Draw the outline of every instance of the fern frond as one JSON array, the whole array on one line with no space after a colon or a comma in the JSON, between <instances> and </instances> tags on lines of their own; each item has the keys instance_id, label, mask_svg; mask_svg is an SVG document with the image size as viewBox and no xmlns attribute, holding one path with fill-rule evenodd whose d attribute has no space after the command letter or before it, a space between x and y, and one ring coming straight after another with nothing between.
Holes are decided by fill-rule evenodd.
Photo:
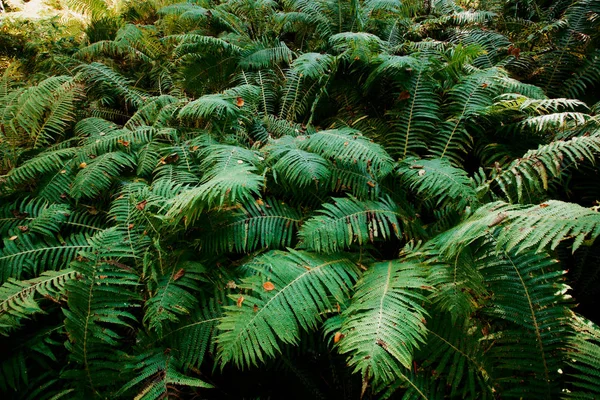
<instances>
[{"instance_id":1,"label":"fern frond","mask_svg":"<svg viewBox=\"0 0 600 400\"><path fill-rule=\"evenodd\" d=\"M403 215L395 204L389 198L378 201L363 201L351 197L347 198L333 198L333 204L323 204L323 210L319 211L319 215L307 220L302 226L298 234L304 247L317 252L330 253L349 247L355 242L361 245L369 242L373 242L375 238L390 239L394 236L400 237L400 219Z\"/></svg>"},{"instance_id":2,"label":"fern frond","mask_svg":"<svg viewBox=\"0 0 600 400\"><path fill-rule=\"evenodd\" d=\"M541 146L537 149L528 151L522 158L517 159L497 173L490 182L486 183L484 187L495 183L510 200L516 199L518 201L532 197L537 193L542 193L548 190L548 183L551 178L557 178L568 168L572 165L576 166L586 159L593 164L600 151L600 136L597 132L589 136L575 137L565 141L560 140Z\"/></svg>"},{"instance_id":3,"label":"fern frond","mask_svg":"<svg viewBox=\"0 0 600 400\"><path fill-rule=\"evenodd\" d=\"M6 282L10 277L19 279L24 275L34 277L47 269L52 269L57 270L64 269L76 256L78 252L89 249L90 245L85 237L81 235L75 234L59 241L54 236L48 237L43 239L32 234L25 233L13 236L4 240L4 246L0 251L0 282Z\"/></svg>"},{"instance_id":4,"label":"fern frond","mask_svg":"<svg viewBox=\"0 0 600 400\"><path fill-rule=\"evenodd\" d=\"M201 240L201 246L208 251L217 253L227 251L231 252L246 253L262 248L284 248L291 245L294 232L302 221L302 217L298 211L282 202L272 199L243 202L234 212L227 212L224 216L220 213L210 217L210 231L205 234Z\"/></svg>"},{"instance_id":5,"label":"fern frond","mask_svg":"<svg viewBox=\"0 0 600 400\"><path fill-rule=\"evenodd\" d=\"M196 294L200 289L198 283L197 271L194 271L194 263L182 263L180 264L174 264L170 271L158 278L157 283L149 282L151 295L144 305L146 309L143 320L150 330L154 331L160 336L162 336L167 323L178 323L180 319L191 314L196 305Z\"/></svg>"},{"instance_id":6,"label":"fern frond","mask_svg":"<svg viewBox=\"0 0 600 400\"><path fill-rule=\"evenodd\" d=\"M568 342L568 351L569 365L572 369L568 374L567 378L572 387L570 390L566 391L562 398L567 399L593 399L600 395L600 328L592 322L578 315L572 315L572 319L571 323L576 334L571 337Z\"/></svg>"},{"instance_id":7,"label":"fern frond","mask_svg":"<svg viewBox=\"0 0 600 400\"><path fill-rule=\"evenodd\" d=\"M554 200L550 200L542 204L533 206L515 205L499 202L490 203L481 207L467 220L449 231L438 236L435 240L445 254L456 254L467 245L491 234L495 236L498 244L507 251L514 249L518 253L527 249L532 248L539 252L548 246L551 250L556 248L562 240L574 239L572 246L573 252L582 245L585 240L595 240L600 234L600 214L597 210L584 208L576 204Z\"/></svg>"},{"instance_id":8,"label":"fern frond","mask_svg":"<svg viewBox=\"0 0 600 400\"><path fill-rule=\"evenodd\" d=\"M432 200L437 207L449 203L458 210L462 210L466 206L473 206L478 203L477 196L474 186L474 182L469 178L464 170L451 166L448 160L444 159L422 160L410 157L404 160L399 164L398 173L401 180L426 201Z\"/></svg>"},{"instance_id":9,"label":"fern frond","mask_svg":"<svg viewBox=\"0 0 600 400\"><path fill-rule=\"evenodd\" d=\"M180 372L181 366L177 358L173 356L168 349L157 348L150 351L139 356L134 359L134 363L129 367L135 371L135 378L124 385L119 394L126 392L132 388L141 384L143 385L135 397L135 399L144 400L158 400L164 398L170 397L179 392L175 386L202 388L212 388L213 386L200 379L188 376Z\"/></svg>"},{"instance_id":10,"label":"fern frond","mask_svg":"<svg viewBox=\"0 0 600 400\"><path fill-rule=\"evenodd\" d=\"M135 162L132 156L122 151L117 151L103 154L91 160L87 163L84 162L80 164L80 170L76 175L70 190L71 196L77 200L86 197L91 197L97 195L110 186L112 179L118 176L123 169L133 167Z\"/></svg>"},{"instance_id":11,"label":"fern frond","mask_svg":"<svg viewBox=\"0 0 600 400\"><path fill-rule=\"evenodd\" d=\"M393 160L382 147L363 136L356 130L349 128L327 130L320 131L311 135L307 136L305 141L299 144L301 149L313 152L342 163L353 164L358 164L365 167L376 175L381 177L387 175L391 170Z\"/></svg>"},{"instance_id":12,"label":"fern frond","mask_svg":"<svg viewBox=\"0 0 600 400\"><path fill-rule=\"evenodd\" d=\"M255 174L256 168L250 165L240 164L222 171L214 175L207 181L198 187L187 189L173 199L172 205L168 212L169 216L180 219L185 216L190 222L198 217L201 212L205 209L213 206L220 207L226 204L234 204L239 201L251 201L253 195L258 195L264 183L264 177Z\"/></svg>"},{"instance_id":13,"label":"fern frond","mask_svg":"<svg viewBox=\"0 0 600 400\"><path fill-rule=\"evenodd\" d=\"M429 287L421 265L411 261L395 260L371 265L356 285L356 291L348 308L343 314L346 318L341 328L341 332L344 336L339 342L338 348L341 353L348 354L348 364L356 371L360 371L365 381L373 379L378 382L392 382L404 373L402 367L411 369L414 351L425 342L427 331L423 322L427 313L422 304L427 300L423 293L423 288Z\"/></svg>"},{"instance_id":14,"label":"fern frond","mask_svg":"<svg viewBox=\"0 0 600 400\"><path fill-rule=\"evenodd\" d=\"M488 354L495 364L496 382L500 385L505 396L513 398L531 397L536 398L550 398L552 393L556 393L559 379L559 370L563 363L560 357L556 356L565 345L570 333L568 325L566 301L570 296L564 295L568 288L562 281L563 271L558 268L557 260L553 260L543 253L523 252L518 255L511 251L501 250L497 253L496 246L483 246L481 258L477 261L481 264L480 271L494 298L493 306L485 309L485 314L497 321L503 322L496 332L491 332L481 340L493 345ZM527 385L521 384L523 377L527 377Z\"/></svg>"},{"instance_id":15,"label":"fern frond","mask_svg":"<svg viewBox=\"0 0 600 400\"><path fill-rule=\"evenodd\" d=\"M256 270L257 275L245 279L243 285L248 291L230 297L238 305L225 307L225 314L219 326L221 332L217 339L218 343L219 360L222 365L231 362L240 367L247 367L261 363L281 352L281 344L297 344L301 331L314 330L321 319L320 313L332 307L330 295L342 302L357 276L357 268L343 255L324 256L290 250L289 252L273 251L254 260L250 267ZM302 302L303 307L296 307L297 302Z\"/></svg>"},{"instance_id":16,"label":"fern frond","mask_svg":"<svg viewBox=\"0 0 600 400\"><path fill-rule=\"evenodd\" d=\"M66 287L68 291L68 307L63 310L66 317L65 325L69 338L66 346L70 353L70 358L78 368L69 372L76 379L82 392L96 393L101 387L114 385L114 376L111 383L102 378L113 375L118 366L115 359L122 354L118 348L122 335L122 328L131 327L137 318L131 313L133 307L138 307L140 296L136 293L139 283L139 278L130 267L123 263L136 257L136 248L133 243L127 243L128 232L112 228L99 233L90 239L91 246L88 251L82 251L80 260L73 263L73 268L82 278L69 281ZM148 245L147 241L141 241L135 246L142 247ZM106 357L108 348L115 357Z\"/></svg>"},{"instance_id":17,"label":"fern frond","mask_svg":"<svg viewBox=\"0 0 600 400\"><path fill-rule=\"evenodd\" d=\"M57 296L63 294L66 283L76 277L76 272L70 268L58 271L48 271L43 273L38 277L33 279L21 281L10 279L0 286L0 335L7 336L14 330L20 327L20 321L27 318L36 313L44 313L43 309L38 304L39 300L38 295L58 301Z\"/></svg>"}]
</instances>

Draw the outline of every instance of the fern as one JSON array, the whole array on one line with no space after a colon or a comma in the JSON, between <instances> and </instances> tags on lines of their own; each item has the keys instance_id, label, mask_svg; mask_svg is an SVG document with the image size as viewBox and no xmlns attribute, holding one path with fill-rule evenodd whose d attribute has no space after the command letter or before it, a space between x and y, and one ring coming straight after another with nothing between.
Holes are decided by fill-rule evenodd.
<instances>
[{"instance_id":1,"label":"fern","mask_svg":"<svg viewBox=\"0 0 600 400\"><path fill-rule=\"evenodd\" d=\"M65 285L68 281L75 278L76 274L71 268L59 271L50 271L42 273L40 277L29 280L19 281L10 279L0 287L0 334L7 336L14 330L19 328L22 320L29 318L36 313L44 313L35 295L40 295L55 301L60 300L55 297L63 294Z\"/></svg>"},{"instance_id":2,"label":"fern","mask_svg":"<svg viewBox=\"0 0 600 400\"><path fill-rule=\"evenodd\" d=\"M299 235L305 248L319 252L334 252L348 247L355 242L361 245L380 237L388 240L395 236L400 237L399 224L399 218L402 214L390 199L370 202L366 201L359 201L355 198L335 198L333 204L324 204L324 208L319 215L307 220L299 231Z\"/></svg>"},{"instance_id":3,"label":"fern","mask_svg":"<svg viewBox=\"0 0 600 400\"><path fill-rule=\"evenodd\" d=\"M348 308L344 313L345 319L340 331L343 336L338 345L340 353L350 353L348 364L356 371L360 371L365 381L373 377L384 382L391 382L400 377L405 378L406 370L412 367L413 353L425 340L427 331L423 322L427 314L422 304L426 299L422 292L429 286L421 271L422 267L411 261L396 260L372 265L357 284L356 291Z\"/></svg>"},{"instance_id":4,"label":"fern","mask_svg":"<svg viewBox=\"0 0 600 400\"><path fill-rule=\"evenodd\" d=\"M573 252L582 245L585 240L594 240L600 233L600 219L597 211L584 208L575 204L554 200L550 200L539 205L530 206L512 205L500 202L490 203L481 207L467 220L453 229L441 235L436 239L444 252L455 254L464 246L490 234L496 234L498 244L508 250L514 249L518 252L530 248L534 248L540 251L548 246L552 249L556 248L561 241L568 239L573 239L572 246Z\"/></svg>"},{"instance_id":5,"label":"fern","mask_svg":"<svg viewBox=\"0 0 600 400\"><path fill-rule=\"evenodd\" d=\"M293 234L302 219L298 212L283 202L269 199L263 200L259 199L251 202L245 202L233 212L218 213L210 217L210 230L201 241L202 248L210 252L235 251L241 253L246 253L261 248L284 248L292 244Z\"/></svg>"},{"instance_id":6,"label":"fern","mask_svg":"<svg viewBox=\"0 0 600 400\"><path fill-rule=\"evenodd\" d=\"M250 292L231 297L238 305L225 307L225 315L218 328L222 331L218 338L219 361L223 364L232 362L241 367L255 365L266 360L281 351L281 345L297 343L301 331L315 329L320 318L320 313L331 307L330 295L341 302L358 274L354 266L345 256L320 256L291 250L287 252L270 252L254 261L252 267L256 269L257 275L246 280L243 287L247 288ZM303 308L294 307L297 301L302 301Z\"/></svg>"}]
</instances>

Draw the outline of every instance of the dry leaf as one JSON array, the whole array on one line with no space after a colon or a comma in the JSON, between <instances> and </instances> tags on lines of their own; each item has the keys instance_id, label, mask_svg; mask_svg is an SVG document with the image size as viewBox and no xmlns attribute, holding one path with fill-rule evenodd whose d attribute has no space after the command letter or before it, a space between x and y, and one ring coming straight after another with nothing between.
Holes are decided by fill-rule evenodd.
<instances>
[{"instance_id":1,"label":"dry leaf","mask_svg":"<svg viewBox=\"0 0 600 400\"><path fill-rule=\"evenodd\" d=\"M263 288L267 291L271 291L275 289L275 287L273 283L269 282L265 282L263 285Z\"/></svg>"},{"instance_id":2,"label":"dry leaf","mask_svg":"<svg viewBox=\"0 0 600 400\"><path fill-rule=\"evenodd\" d=\"M182 277L184 276L185 272L186 271L182 268L173 276L173 280L176 281Z\"/></svg>"},{"instance_id":3,"label":"dry leaf","mask_svg":"<svg viewBox=\"0 0 600 400\"><path fill-rule=\"evenodd\" d=\"M142 210L144 210L146 205L148 201L146 200L142 200L144 201L139 202L136 206L137 209L141 211Z\"/></svg>"},{"instance_id":4,"label":"dry leaf","mask_svg":"<svg viewBox=\"0 0 600 400\"><path fill-rule=\"evenodd\" d=\"M238 307L242 307L242 305L245 299L241 294L240 296L237 300L237 302L236 302Z\"/></svg>"},{"instance_id":5,"label":"dry leaf","mask_svg":"<svg viewBox=\"0 0 600 400\"><path fill-rule=\"evenodd\" d=\"M28 229L28 226L18 226L18 228L21 232L25 232L28 231L29 227Z\"/></svg>"},{"instance_id":6,"label":"dry leaf","mask_svg":"<svg viewBox=\"0 0 600 400\"><path fill-rule=\"evenodd\" d=\"M231 280L227 282L226 287L228 289L236 289L237 287L236 283L232 280Z\"/></svg>"},{"instance_id":7,"label":"dry leaf","mask_svg":"<svg viewBox=\"0 0 600 400\"><path fill-rule=\"evenodd\" d=\"M79 168L80 168L82 169L87 167L87 163L85 162L83 162L79 164Z\"/></svg>"},{"instance_id":8,"label":"dry leaf","mask_svg":"<svg viewBox=\"0 0 600 400\"><path fill-rule=\"evenodd\" d=\"M128 226L129 231L130 230L134 228L134 224L132 223L131 222Z\"/></svg>"},{"instance_id":9,"label":"dry leaf","mask_svg":"<svg viewBox=\"0 0 600 400\"><path fill-rule=\"evenodd\" d=\"M240 107L244 106L245 103L243 98L241 97L237 97L236 102L236 104L239 108Z\"/></svg>"},{"instance_id":10,"label":"dry leaf","mask_svg":"<svg viewBox=\"0 0 600 400\"><path fill-rule=\"evenodd\" d=\"M178 161L179 160L179 156L177 153L173 153L161 159L160 163L163 165L168 164L174 163Z\"/></svg>"},{"instance_id":11,"label":"dry leaf","mask_svg":"<svg viewBox=\"0 0 600 400\"><path fill-rule=\"evenodd\" d=\"M340 332L336 332L334 336L334 343L338 343L339 341L345 337L345 335Z\"/></svg>"},{"instance_id":12,"label":"dry leaf","mask_svg":"<svg viewBox=\"0 0 600 400\"><path fill-rule=\"evenodd\" d=\"M401 92L398 98L398 101L401 101L406 100L410 98L410 93L408 91L404 91L402 92Z\"/></svg>"},{"instance_id":13,"label":"dry leaf","mask_svg":"<svg viewBox=\"0 0 600 400\"><path fill-rule=\"evenodd\" d=\"M508 215L506 213L500 212L502 213L498 213L498 214L494 220L488 225L488 227L492 227L497 225L501 223Z\"/></svg>"},{"instance_id":14,"label":"dry leaf","mask_svg":"<svg viewBox=\"0 0 600 400\"><path fill-rule=\"evenodd\" d=\"M8 239L11 241L13 241L17 239L19 237L15 235L13 236L12 236Z\"/></svg>"},{"instance_id":15,"label":"dry leaf","mask_svg":"<svg viewBox=\"0 0 600 400\"><path fill-rule=\"evenodd\" d=\"M253 310L255 313L258 312L259 307L257 306L259 305L254 304L253 309Z\"/></svg>"}]
</instances>

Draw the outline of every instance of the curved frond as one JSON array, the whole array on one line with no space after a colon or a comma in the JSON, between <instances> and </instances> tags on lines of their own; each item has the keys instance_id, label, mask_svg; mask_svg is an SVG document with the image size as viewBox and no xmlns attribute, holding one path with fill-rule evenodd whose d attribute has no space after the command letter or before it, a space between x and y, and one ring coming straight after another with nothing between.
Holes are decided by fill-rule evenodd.
<instances>
[{"instance_id":1,"label":"curved frond","mask_svg":"<svg viewBox=\"0 0 600 400\"><path fill-rule=\"evenodd\" d=\"M261 363L281 352L281 345L298 343L300 331L314 330L321 319L320 313L332 307L330 296L342 302L357 276L356 266L343 255L324 256L290 250L289 252L270 252L255 260L250 266L256 269L257 275L244 281L244 286L248 291L231 297L238 305L225 307L225 314L219 326L221 332L217 339L218 343L219 360L221 364L232 362L241 367L247 367ZM303 308L293 306L298 302L302 302Z\"/></svg>"}]
</instances>

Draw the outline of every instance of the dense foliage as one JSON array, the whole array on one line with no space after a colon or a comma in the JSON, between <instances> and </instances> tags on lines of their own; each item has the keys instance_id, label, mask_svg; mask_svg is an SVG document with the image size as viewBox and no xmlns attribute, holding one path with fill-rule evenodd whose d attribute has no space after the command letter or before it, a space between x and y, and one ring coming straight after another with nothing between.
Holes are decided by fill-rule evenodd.
<instances>
[{"instance_id":1,"label":"dense foliage","mask_svg":"<svg viewBox=\"0 0 600 400\"><path fill-rule=\"evenodd\" d=\"M1 20L2 75L0 79L0 390L6 398L31 399L88 398L257 398L592 399L600 397L600 330L596 311L600 280L600 180L596 162L600 149L600 85L600 0L527 0L463 2L448 0L270 0L101 2L72 0L61 16L35 22Z\"/></svg>"}]
</instances>

